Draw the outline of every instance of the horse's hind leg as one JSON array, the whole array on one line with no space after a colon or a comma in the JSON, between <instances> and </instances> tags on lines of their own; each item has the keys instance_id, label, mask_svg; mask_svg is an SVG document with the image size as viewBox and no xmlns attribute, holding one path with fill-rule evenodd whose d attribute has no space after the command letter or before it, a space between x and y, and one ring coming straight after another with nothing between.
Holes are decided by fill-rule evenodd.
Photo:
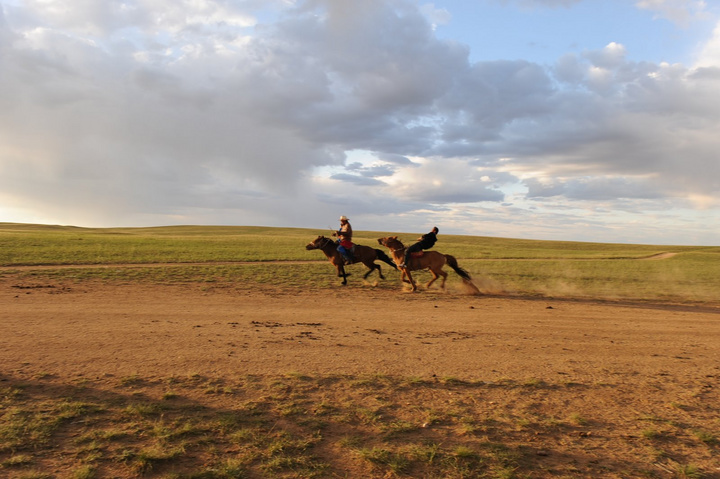
<instances>
[{"instance_id":1,"label":"horse's hind leg","mask_svg":"<svg viewBox=\"0 0 720 479\"><path fill-rule=\"evenodd\" d=\"M374 263L364 263L368 270L364 275L364 279L367 279L371 273L377 269L381 278L384 279L383 275L382 274L380 266Z\"/></svg>"},{"instance_id":2,"label":"horse's hind leg","mask_svg":"<svg viewBox=\"0 0 720 479\"><path fill-rule=\"evenodd\" d=\"M429 289L432 284L439 278L439 276L436 271L435 271L431 269L430 271L433 277L432 278L426 285L426 289Z\"/></svg>"},{"instance_id":3,"label":"horse's hind leg","mask_svg":"<svg viewBox=\"0 0 720 479\"><path fill-rule=\"evenodd\" d=\"M433 276L433 278L427 283L426 288L429 289L432 284L441 276L442 276L441 286L441 289L444 289L447 276L447 273L440 269L436 271L432 269L430 270Z\"/></svg>"}]
</instances>

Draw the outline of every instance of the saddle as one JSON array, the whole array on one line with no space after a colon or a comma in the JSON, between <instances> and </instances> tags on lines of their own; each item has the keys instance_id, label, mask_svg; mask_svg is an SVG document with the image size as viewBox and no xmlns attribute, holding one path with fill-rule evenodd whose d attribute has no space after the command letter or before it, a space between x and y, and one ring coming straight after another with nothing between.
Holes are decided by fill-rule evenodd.
<instances>
[{"instance_id":1,"label":"saddle","mask_svg":"<svg viewBox=\"0 0 720 479\"><path fill-rule=\"evenodd\" d=\"M412 252L410 255L411 258L419 258L423 256L424 255L424 251L420 251L416 252Z\"/></svg>"}]
</instances>

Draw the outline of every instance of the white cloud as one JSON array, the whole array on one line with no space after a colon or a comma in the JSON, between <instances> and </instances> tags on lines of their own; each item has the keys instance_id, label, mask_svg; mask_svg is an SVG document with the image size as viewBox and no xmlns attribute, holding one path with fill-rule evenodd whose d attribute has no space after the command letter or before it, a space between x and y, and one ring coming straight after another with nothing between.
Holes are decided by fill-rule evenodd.
<instances>
[{"instance_id":1,"label":"white cloud","mask_svg":"<svg viewBox=\"0 0 720 479\"><path fill-rule=\"evenodd\" d=\"M676 23L682 26L688 26L693 19L702 16L708 4L703 0L638 0L635 5L641 9L649 10L655 12L658 17L667 19Z\"/></svg>"},{"instance_id":2,"label":"white cloud","mask_svg":"<svg viewBox=\"0 0 720 479\"><path fill-rule=\"evenodd\" d=\"M539 7L551 7L549 8L563 7L568 8L575 4L579 3L584 0L496 0L505 3L510 3L517 2L520 6L528 8Z\"/></svg>"},{"instance_id":3,"label":"white cloud","mask_svg":"<svg viewBox=\"0 0 720 479\"><path fill-rule=\"evenodd\" d=\"M554 204L602 202L604 208L632 211L634 205L668 211L674 201L680 207L712 207L719 186L720 75L718 29L694 67L630 61L627 46L610 40L603 49L566 54L551 68L525 59L470 63L468 47L435 37L430 17L444 12L403 0L320 0L289 5L261 23L251 3L223 1L83 1L84 8L63 8L68 2L35 0L0 10L0 188L7 206L29 208L62 218L78 218L91 224L149 221L268 223L301 226L323 215L334 218L338 210L388 226L392 214L408 231L421 217L461 224L465 215L483 214L490 206L502 210L497 231L511 231L507 225L518 211L541 206L547 222ZM646 2L638 6L663 11L676 3ZM368 161L356 162L351 151L365 151ZM533 2L547 6L571 6L570 2ZM565 213L568 222L577 223L581 215Z\"/></svg>"},{"instance_id":4,"label":"white cloud","mask_svg":"<svg viewBox=\"0 0 720 479\"><path fill-rule=\"evenodd\" d=\"M700 68L712 68L710 67L720 68L720 23L719 21L713 32L713 36L701 49L696 62L695 63L695 67Z\"/></svg>"},{"instance_id":5,"label":"white cloud","mask_svg":"<svg viewBox=\"0 0 720 479\"><path fill-rule=\"evenodd\" d=\"M621 44L615 42L611 42L600 51L593 51L585 52L584 56L596 67L601 68L616 68L625 62L626 48Z\"/></svg>"}]
</instances>

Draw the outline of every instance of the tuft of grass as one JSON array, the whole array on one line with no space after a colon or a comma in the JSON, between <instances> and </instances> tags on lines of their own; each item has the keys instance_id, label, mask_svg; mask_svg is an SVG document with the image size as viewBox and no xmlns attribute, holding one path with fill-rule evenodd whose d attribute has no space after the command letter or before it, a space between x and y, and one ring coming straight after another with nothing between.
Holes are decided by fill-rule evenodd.
<instances>
[{"instance_id":1,"label":"tuft of grass","mask_svg":"<svg viewBox=\"0 0 720 479\"><path fill-rule=\"evenodd\" d=\"M571 422L575 424L580 426L584 426L589 424L589 421L580 414L578 413L572 413L569 418Z\"/></svg>"},{"instance_id":2,"label":"tuft of grass","mask_svg":"<svg viewBox=\"0 0 720 479\"><path fill-rule=\"evenodd\" d=\"M7 468L11 468L21 466L27 466L33 463L33 457L27 454L17 454L11 456L4 460L0 462L0 466Z\"/></svg>"},{"instance_id":3,"label":"tuft of grass","mask_svg":"<svg viewBox=\"0 0 720 479\"><path fill-rule=\"evenodd\" d=\"M167 391L163 393L162 399L165 400L171 400L175 399L179 397L178 394L173 391Z\"/></svg>"},{"instance_id":4,"label":"tuft of grass","mask_svg":"<svg viewBox=\"0 0 720 479\"><path fill-rule=\"evenodd\" d=\"M676 470L677 472L677 477L684 479L701 479L705 476L698 467L694 465L679 465Z\"/></svg>"},{"instance_id":5,"label":"tuft of grass","mask_svg":"<svg viewBox=\"0 0 720 479\"><path fill-rule=\"evenodd\" d=\"M71 473L70 478L73 479L92 479L96 477L97 471L95 467L91 465L83 465L78 468Z\"/></svg>"},{"instance_id":6,"label":"tuft of grass","mask_svg":"<svg viewBox=\"0 0 720 479\"><path fill-rule=\"evenodd\" d=\"M147 417L151 417L160 415L165 409L163 405L156 403L133 403L126 406L125 410L126 414L133 416Z\"/></svg>"},{"instance_id":7,"label":"tuft of grass","mask_svg":"<svg viewBox=\"0 0 720 479\"><path fill-rule=\"evenodd\" d=\"M406 471L410 464L409 459L403 454L395 452L385 448L375 447L371 448L363 448L358 451L359 456L364 460L372 464L376 467L380 467L396 475L401 474Z\"/></svg>"},{"instance_id":8,"label":"tuft of grass","mask_svg":"<svg viewBox=\"0 0 720 479\"><path fill-rule=\"evenodd\" d=\"M710 446L712 445L716 445L720 444L720 442L717 437L713 434L707 431L703 430L694 430L693 433L697 439L705 444Z\"/></svg>"}]
</instances>

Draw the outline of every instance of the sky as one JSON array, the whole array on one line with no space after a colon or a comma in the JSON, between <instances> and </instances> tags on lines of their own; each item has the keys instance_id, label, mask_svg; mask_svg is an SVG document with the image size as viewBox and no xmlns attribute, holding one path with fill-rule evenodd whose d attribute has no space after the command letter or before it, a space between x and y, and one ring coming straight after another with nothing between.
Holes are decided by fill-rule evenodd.
<instances>
[{"instance_id":1,"label":"sky","mask_svg":"<svg viewBox=\"0 0 720 479\"><path fill-rule=\"evenodd\" d=\"M423 233L437 225L439 233L533 239L652 244L720 245L720 3L713 0L155 0L0 0L0 222L59 224L92 227L191 225L245 225L337 229L340 214L348 216L355 230Z\"/></svg>"}]
</instances>

